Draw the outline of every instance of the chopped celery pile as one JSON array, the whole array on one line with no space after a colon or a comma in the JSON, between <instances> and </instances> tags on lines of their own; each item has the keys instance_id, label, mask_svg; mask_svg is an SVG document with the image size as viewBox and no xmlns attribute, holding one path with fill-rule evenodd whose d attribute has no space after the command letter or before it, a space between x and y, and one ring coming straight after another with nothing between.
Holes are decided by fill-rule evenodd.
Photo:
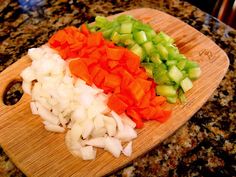
<instances>
[{"instance_id":1,"label":"chopped celery pile","mask_svg":"<svg viewBox=\"0 0 236 177\"><path fill-rule=\"evenodd\" d=\"M196 62L188 60L184 55L180 53L177 47L176 47L172 38L163 32L156 33L148 24L145 24L135 19L129 15L119 15L115 20L110 21L104 17L98 16L96 17L94 25L90 26L90 31L101 31L104 37L112 41L116 44L127 48L140 57L142 65L145 69L149 77L155 79L153 80L157 83L156 92L159 95L165 96L170 103L175 103L178 99L182 102L186 101L184 94L193 87L192 81L198 79L201 74L201 70L199 66Z\"/></svg>"}]
</instances>

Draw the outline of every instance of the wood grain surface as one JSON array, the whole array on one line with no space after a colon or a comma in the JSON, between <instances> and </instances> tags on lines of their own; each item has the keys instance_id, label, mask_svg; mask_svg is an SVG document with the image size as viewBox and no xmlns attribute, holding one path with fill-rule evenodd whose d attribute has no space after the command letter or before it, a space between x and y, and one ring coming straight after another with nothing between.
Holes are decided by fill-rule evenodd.
<instances>
[{"instance_id":1,"label":"wood grain surface","mask_svg":"<svg viewBox=\"0 0 236 177\"><path fill-rule=\"evenodd\" d=\"M79 158L73 157L67 149L64 142L64 134L58 134L49 132L45 130L39 117L32 115L29 106L30 96L24 94L20 101L16 104L12 106L7 106L3 104L2 99L5 89L12 80L19 79L19 73L27 66L31 63L30 59L26 56L21 59L9 67L0 74L0 93L1 97L0 106L0 144L16 165L28 176L38 176L57 177L61 176L65 177L70 176L101 176L109 173L121 167L154 147L173 133L191 117L208 99L221 81L227 70L229 63L227 55L211 40L193 28L176 18L157 10L145 8L124 12L146 23L148 23L157 31L163 31L175 39L177 45L182 53L190 59L199 62L202 72L202 76L198 80L194 82L194 87L186 95L188 99L187 103L183 104L177 104L170 106L174 110L171 118L166 122L162 124L155 122L146 122L144 128L138 131L138 137L133 144L133 152L132 156L128 158L123 155L119 158L115 158L107 152L100 150L98 151L96 160L90 161L83 161ZM113 16L108 18L115 18Z\"/></svg>"}]
</instances>

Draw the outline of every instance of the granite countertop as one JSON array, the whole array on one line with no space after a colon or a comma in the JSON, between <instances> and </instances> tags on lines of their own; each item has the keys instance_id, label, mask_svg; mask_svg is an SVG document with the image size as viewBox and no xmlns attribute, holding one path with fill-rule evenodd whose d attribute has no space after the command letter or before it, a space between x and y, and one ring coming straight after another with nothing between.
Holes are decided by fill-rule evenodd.
<instances>
[{"instance_id":1,"label":"granite countertop","mask_svg":"<svg viewBox=\"0 0 236 177\"><path fill-rule=\"evenodd\" d=\"M236 31L209 15L203 12L186 2L179 0L112 0L108 1L94 0L85 1L61 0L0 0L0 72L26 54L28 48L37 47L45 43L52 34L57 30L69 25L79 26L82 22L93 22L95 15L103 15L107 16L131 9L145 7L156 8L172 15L184 21L215 41L227 54L230 60L229 70L218 88L204 106L184 125L173 135L149 152L133 161L131 164L111 175L112 176L225 176L236 176L236 96L235 92L236 88ZM25 176L12 162L0 146L0 176ZM19 83L8 91L5 97L5 103L8 104L17 101L22 93Z\"/></svg>"}]
</instances>

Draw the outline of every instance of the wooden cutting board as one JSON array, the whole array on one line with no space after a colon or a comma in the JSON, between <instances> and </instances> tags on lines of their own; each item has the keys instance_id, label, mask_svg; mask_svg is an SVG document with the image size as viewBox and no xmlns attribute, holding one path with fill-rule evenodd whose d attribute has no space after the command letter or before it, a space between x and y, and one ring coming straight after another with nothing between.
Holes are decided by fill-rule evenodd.
<instances>
[{"instance_id":1,"label":"wooden cutting board","mask_svg":"<svg viewBox=\"0 0 236 177\"><path fill-rule=\"evenodd\" d=\"M101 150L98 151L96 160L90 161L84 161L71 155L67 149L64 142L64 134L57 134L49 132L44 129L39 117L32 115L29 107L30 97L25 94L18 103L12 106L8 106L4 105L1 99L0 104L0 144L16 165L28 176L48 176L52 177L67 176L101 176L109 173L121 167L154 147L173 133L191 117L208 99L221 81L227 70L229 63L227 55L211 40L193 28L176 18L157 10L147 8L143 8L125 12L125 14L130 14L146 23L148 23L157 31L163 31L175 39L177 45L182 53L186 55L189 59L199 62L202 70L202 76L198 80L194 82L194 87L186 94L188 99L187 103L183 104L177 104L170 106L174 110L171 118L166 122L162 124L155 122L146 122L144 128L138 131L138 137L133 144L133 154L129 158L122 155L120 158L115 158L108 153ZM25 56L2 72L0 75L1 86L0 91L1 98L8 84L15 79L19 79L19 75L22 70L31 63L29 58ZM115 18L113 16L108 18Z\"/></svg>"}]
</instances>

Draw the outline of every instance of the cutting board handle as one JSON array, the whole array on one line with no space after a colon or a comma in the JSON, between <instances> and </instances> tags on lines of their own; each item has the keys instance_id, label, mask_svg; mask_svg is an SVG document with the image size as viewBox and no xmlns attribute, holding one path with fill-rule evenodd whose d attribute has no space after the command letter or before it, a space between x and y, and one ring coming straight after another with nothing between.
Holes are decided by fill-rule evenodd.
<instances>
[{"instance_id":1,"label":"cutting board handle","mask_svg":"<svg viewBox=\"0 0 236 177\"><path fill-rule=\"evenodd\" d=\"M0 107L11 107L6 105L5 105L3 101L3 98L7 88L10 86L8 85L15 81L19 81L22 80L20 76L20 74L23 70L25 68L31 64L31 61L29 57L27 56L25 56L10 66L0 73L0 81L1 85L0 90ZM15 104L15 105L22 101L24 98L24 93L20 101ZM2 110L1 108L0 110Z\"/></svg>"}]
</instances>

